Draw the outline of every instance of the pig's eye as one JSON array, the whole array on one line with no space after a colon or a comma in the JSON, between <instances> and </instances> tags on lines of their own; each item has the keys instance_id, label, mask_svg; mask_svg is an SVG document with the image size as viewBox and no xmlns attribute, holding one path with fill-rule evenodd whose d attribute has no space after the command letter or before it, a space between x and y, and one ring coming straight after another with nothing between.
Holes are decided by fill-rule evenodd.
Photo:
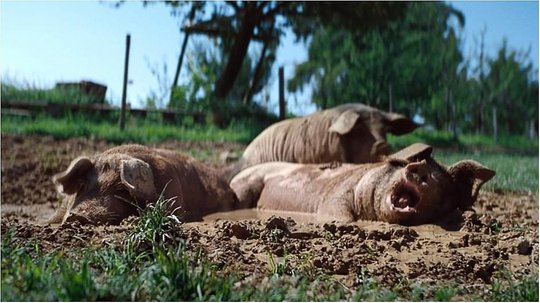
<instances>
[{"instance_id":1,"label":"pig's eye","mask_svg":"<svg viewBox=\"0 0 540 303\"><path fill-rule=\"evenodd\" d=\"M86 191L87 189L87 185L85 183L81 183L79 191L81 193Z\"/></svg>"},{"instance_id":2,"label":"pig's eye","mask_svg":"<svg viewBox=\"0 0 540 303\"><path fill-rule=\"evenodd\" d=\"M101 169L101 173L102 173L106 172L110 170L110 166L109 163L104 163Z\"/></svg>"},{"instance_id":3,"label":"pig's eye","mask_svg":"<svg viewBox=\"0 0 540 303\"><path fill-rule=\"evenodd\" d=\"M129 191L127 189L123 188L124 189L119 189L116 193L117 196L121 196L122 197L127 198L131 196Z\"/></svg>"}]
</instances>

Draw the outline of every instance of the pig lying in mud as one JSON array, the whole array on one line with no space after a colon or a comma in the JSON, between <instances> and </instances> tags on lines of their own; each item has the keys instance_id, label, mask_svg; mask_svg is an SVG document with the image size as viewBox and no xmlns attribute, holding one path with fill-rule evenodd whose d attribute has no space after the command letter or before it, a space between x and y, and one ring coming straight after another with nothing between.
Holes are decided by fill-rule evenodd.
<instances>
[{"instance_id":1,"label":"pig lying in mud","mask_svg":"<svg viewBox=\"0 0 540 303\"><path fill-rule=\"evenodd\" d=\"M414 225L432 223L458 209L463 210L471 207L476 200L480 187L494 176L495 172L471 160L460 161L446 168L437 163L431 156L431 147L421 144L415 144L387 158L384 162L365 164L299 164L280 162L263 163L249 168L241 172L231 180L231 185L243 207L257 207L262 209L314 213L322 220L335 220L349 222L359 220L375 220L406 225Z\"/></svg>"},{"instance_id":2,"label":"pig lying in mud","mask_svg":"<svg viewBox=\"0 0 540 303\"><path fill-rule=\"evenodd\" d=\"M162 192L165 199L176 197L171 206L171 211L178 209L186 221L197 220L209 213L234 209L237 202L236 197L225 180L220 177L217 172L191 157L172 151L150 148L138 145L126 145L110 149L93 157L77 157L65 171L54 176L53 181L57 186L59 192L65 195L63 203L54 216L50 219L50 223L59 223L75 220L85 223L118 223L129 215L138 215L138 209L156 201Z\"/></svg>"},{"instance_id":3,"label":"pig lying in mud","mask_svg":"<svg viewBox=\"0 0 540 303\"><path fill-rule=\"evenodd\" d=\"M418 125L404 115L393 113L389 113L358 103L351 103L316 112L308 116L288 119L274 124L268 127L251 142L245 150L239 162L230 172L231 176L248 167L265 162L280 161L298 163L325 163L335 161L347 163L357 163L378 162L382 156L390 153L386 140L386 134L389 132L396 135L406 134L416 129Z\"/></svg>"}]
</instances>

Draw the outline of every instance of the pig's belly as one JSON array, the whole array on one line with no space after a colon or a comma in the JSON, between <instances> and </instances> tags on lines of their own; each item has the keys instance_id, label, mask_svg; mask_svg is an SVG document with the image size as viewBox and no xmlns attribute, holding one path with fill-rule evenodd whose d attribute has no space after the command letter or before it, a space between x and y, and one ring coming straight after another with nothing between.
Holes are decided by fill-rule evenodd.
<instances>
[{"instance_id":1,"label":"pig's belly","mask_svg":"<svg viewBox=\"0 0 540 303\"><path fill-rule=\"evenodd\" d=\"M262 191L259 199L257 205L258 208L263 209L299 212L312 213L316 213L322 201L322 197L310 189L312 185L306 177L306 179L299 177L295 178L286 178L288 179L277 178L267 181Z\"/></svg>"}]
</instances>

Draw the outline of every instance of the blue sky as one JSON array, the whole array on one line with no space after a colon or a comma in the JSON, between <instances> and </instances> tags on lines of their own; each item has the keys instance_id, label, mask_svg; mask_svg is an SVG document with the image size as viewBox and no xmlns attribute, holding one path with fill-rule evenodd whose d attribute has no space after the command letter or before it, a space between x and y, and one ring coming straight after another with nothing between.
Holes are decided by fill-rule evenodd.
<instances>
[{"instance_id":1,"label":"blue sky","mask_svg":"<svg viewBox=\"0 0 540 303\"><path fill-rule=\"evenodd\" d=\"M145 7L139 2L127 2L119 8L113 8L113 2L83 1L23 1L1 0L0 5L0 68L3 81L8 80L20 83L27 83L44 88L53 87L56 82L67 81L91 80L108 85L108 97L118 104L121 97L126 33L131 33L131 47L129 77L132 82L128 87L128 100L136 107L141 107L151 91L159 94L162 90L150 67L157 68L163 75L163 66L167 66L166 80L171 83L183 35L179 30L179 21L172 16L169 8L158 2ZM478 37L482 27L486 27L486 45L488 53L493 55L502 43L503 37L507 37L509 46L514 49L525 50L531 48L530 57L538 68L538 2L487 2L451 2L453 6L462 11L466 16L464 55L472 51L474 37ZM295 64L307 58L306 46L293 44L293 34L289 34L282 40L273 74L275 79L268 88L270 98L268 105L273 111L277 103L277 66L284 65L286 79L291 77ZM297 114L309 113L315 109L309 102L309 92L301 95L286 94L290 109Z\"/></svg>"}]
</instances>

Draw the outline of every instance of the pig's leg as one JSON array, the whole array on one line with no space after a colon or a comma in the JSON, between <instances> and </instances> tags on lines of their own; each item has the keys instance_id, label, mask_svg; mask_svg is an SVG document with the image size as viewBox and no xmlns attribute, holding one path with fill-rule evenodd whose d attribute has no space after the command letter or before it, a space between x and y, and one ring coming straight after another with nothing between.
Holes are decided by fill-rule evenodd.
<instances>
[{"instance_id":1,"label":"pig's leg","mask_svg":"<svg viewBox=\"0 0 540 303\"><path fill-rule=\"evenodd\" d=\"M259 199L262 191L264 187L264 177L256 175L253 175L248 177L233 181L230 185L233 190L238 198L239 204L234 208L239 209L248 208L252 208L256 206Z\"/></svg>"},{"instance_id":2,"label":"pig's leg","mask_svg":"<svg viewBox=\"0 0 540 303\"><path fill-rule=\"evenodd\" d=\"M60 224L64 223L64 222L67 217L69 213L69 211L73 203L73 199L75 199L71 196L66 196L62 198L61 203L59 207L55 212L52 217L48 219L46 223L51 224Z\"/></svg>"},{"instance_id":3,"label":"pig's leg","mask_svg":"<svg viewBox=\"0 0 540 303\"><path fill-rule=\"evenodd\" d=\"M353 194L351 190L341 195L334 197L323 202L318 209L317 213L319 218L329 220L335 220L343 222L351 222L356 221L352 211L351 206L353 202Z\"/></svg>"}]
</instances>

